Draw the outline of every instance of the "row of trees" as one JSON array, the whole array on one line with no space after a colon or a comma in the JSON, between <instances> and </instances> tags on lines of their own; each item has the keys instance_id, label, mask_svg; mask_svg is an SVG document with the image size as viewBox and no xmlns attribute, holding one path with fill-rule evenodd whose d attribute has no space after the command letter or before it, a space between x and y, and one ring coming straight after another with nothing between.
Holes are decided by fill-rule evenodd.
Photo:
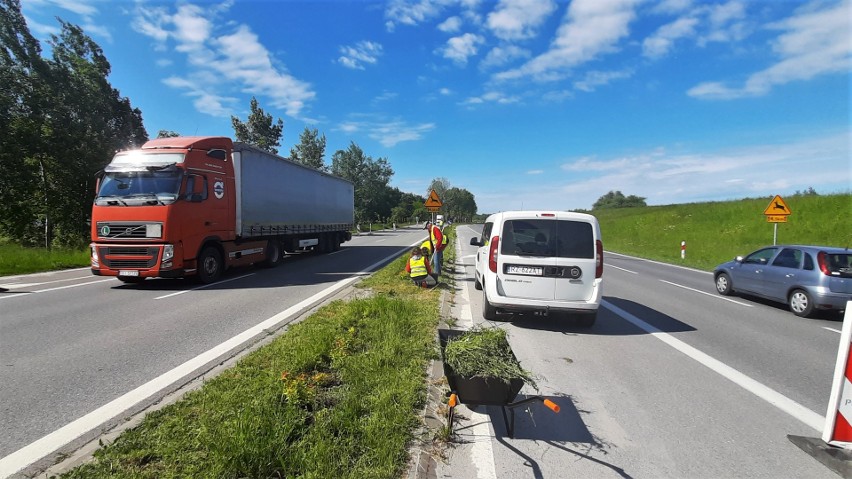
<instances>
[{"instance_id":1,"label":"row of trees","mask_svg":"<svg viewBox=\"0 0 852 479\"><path fill-rule=\"evenodd\" d=\"M97 173L104 168L116 151L138 147L148 140L141 111L107 81L111 67L101 48L77 26L60 20L60 33L49 38L51 57L43 57L40 43L32 36L21 12L20 0L0 0L0 236L25 245L82 247L89 241L89 220ZM330 165L325 162L326 138L315 129L305 128L289 156L293 160L351 181L355 187L355 213L357 222L380 221L404 222L429 216L423 204L426 197L401 191L388 185L394 172L387 158L372 158L352 141L347 149L333 152ZM274 121L252 97L247 120L231 117L236 139L278 154L284 125L280 118ZM446 215L459 217L472 216L477 212L473 194L450 186L442 177L429 185L441 194ZM157 137L179 136L175 131L161 130Z\"/></svg>"},{"instance_id":2,"label":"row of trees","mask_svg":"<svg viewBox=\"0 0 852 479\"><path fill-rule=\"evenodd\" d=\"M40 44L31 34L21 13L19 0L0 0L0 173L0 234L24 244L54 244L80 246L88 237L87 221L94 193L94 174L101 169L116 150L141 144L148 139L139 110L109 84L110 65L100 47L78 27L60 20L61 32L50 39L51 58L43 58Z\"/></svg>"}]
</instances>

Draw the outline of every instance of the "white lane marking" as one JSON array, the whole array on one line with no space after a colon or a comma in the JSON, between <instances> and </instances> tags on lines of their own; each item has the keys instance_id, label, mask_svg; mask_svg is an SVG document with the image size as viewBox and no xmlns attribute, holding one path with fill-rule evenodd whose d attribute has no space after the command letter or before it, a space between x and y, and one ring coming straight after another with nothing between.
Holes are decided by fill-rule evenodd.
<instances>
[{"instance_id":1,"label":"white lane marking","mask_svg":"<svg viewBox=\"0 0 852 479\"><path fill-rule=\"evenodd\" d=\"M308 309L324 299L367 275L375 268L397 257L405 250L401 250L363 269L358 275L341 280L325 289L258 324L154 379L22 448L0 459L0 478L5 478L21 470L108 421L196 370L211 362L255 336L267 330L276 328L279 324Z\"/></svg>"},{"instance_id":2,"label":"white lane marking","mask_svg":"<svg viewBox=\"0 0 852 479\"><path fill-rule=\"evenodd\" d=\"M221 284L240 279L257 274L255 273L250 273L248 274L223 280L193 288L186 290L180 291L173 293L153 298L156 300L167 298L190 292L202 289L219 284Z\"/></svg>"},{"instance_id":3,"label":"white lane marking","mask_svg":"<svg viewBox=\"0 0 852 479\"><path fill-rule=\"evenodd\" d=\"M114 281L110 277L109 279L105 279L83 283L52 288L16 294L0 296L0 300L3 299L8 299L18 297L22 297L27 296L32 294L48 292L66 289L100 283L108 281Z\"/></svg>"},{"instance_id":4,"label":"white lane marking","mask_svg":"<svg viewBox=\"0 0 852 479\"><path fill-rule=\"evenodd\" d=\"M476 479L496 479L496 468L493 455L492 440L494 434L491 429L490 415L470 410L469 420L472 424L470 436L466 435L464 439L472 441L470 448L470 454L472 462L476 470ZM466 304L461 308L458 326L462 329L470 329L474 324L472 313L469 289L471 285L461 288L461 302ZM461 256L461 244L456 242L457 255ZM464 274L466 275L466 268L472 265L460 265Z\"/></svg>"},{"instance_id":5,"label":"white lane marking","mask_svg":"<svg viewBox=\"0 0 852 479\"><path fill-rule=\"evenodd\" d=\"M677 287L688 290L708 296L714 298L731 302L742 306L749 307L754 307L754 305L737 301L732 299L702 291L675 283L660 279L661 282Z\"/></svg>"},{"instance_id":6,"label":"white lane marking","mask_svg":"<svg viewBox=\"0 0 852 479\"><path fill-rule=\"evenodd\" d=\"M606 266L630 273L634 274L638 274L637 272L609 264L605 263Z\"/></svg>"},{"instance_id":7,"label":"white lane marking","mask_svg":"<svg viewBox=\"0 0 852 479\"><path fill-rule=\"evenodd\" d=\"M683 269L694 272L697 272L705 274L714 274L710 272L694 268L661 262L653 260L622 254L609 251L605 251L605 255L612 255L624 257L665 266Z\"/></svg>"},{"instance_id":8,"label":"white lane marking","mask_svg":"<svg viewBox=\"0 0 852 479\"><path fill-rule=\"evenodd\" d=\"M822 327L823 329L834 332L840 334L842 334L842 331L833 328L827 327Z\"/></svg>"},{"instance_id":9,"label":"white lane marking","mask_svg":"<svg viewBox=\"0 0 852 479\"><path fill-rule=\"evenodd\" d=\"M818 431L822 431L825 423L825 417L809 409L793 400L770 388L701 351L643 321L637 317L603 299L601 305L612 311L626 320L677 350L757 396L775 406L787 414Z\"/></svg>"},{"instance_id":10,"label":"white lane marking","mask_svg":"<svg viewBox=\"0 0 852 479\"><path fill-rule=\"evenodd\" d=\"M94 277L91 275L80 277L74 277L54 280L48 281L43 281L27 283L10 283L0 284L0 287L5 288L11 289L29 287L41 285L54 283L71 281L88 279L92 279ZM12 278L3 278L5 280Z\"/></svg>"}]
</instances>

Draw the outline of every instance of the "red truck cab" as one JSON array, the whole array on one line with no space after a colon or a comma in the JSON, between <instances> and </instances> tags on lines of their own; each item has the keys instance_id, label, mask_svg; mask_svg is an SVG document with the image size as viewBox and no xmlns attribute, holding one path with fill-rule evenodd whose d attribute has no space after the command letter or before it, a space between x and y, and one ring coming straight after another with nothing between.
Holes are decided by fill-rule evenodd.
<instances>
[{"instance_id":1,"label":"red truck cab","mask_svg":"<svg viewBox=\"0 0 852 479\"><path fill-rule=\"evenodd\" d=\"M106 168L100 180L92 212L91 268L94 275L115 276L126 282L139 282L148 277L177 277L198 274L198 259L202 245L211 241L218 244L235 240L234 171L231 159L232 141L225 137L177 137L151 140L138 150L119 152ZM215 271L209 271L215 278L224 267L223 250L219 250Z\"/></svg>"}]
</instances>

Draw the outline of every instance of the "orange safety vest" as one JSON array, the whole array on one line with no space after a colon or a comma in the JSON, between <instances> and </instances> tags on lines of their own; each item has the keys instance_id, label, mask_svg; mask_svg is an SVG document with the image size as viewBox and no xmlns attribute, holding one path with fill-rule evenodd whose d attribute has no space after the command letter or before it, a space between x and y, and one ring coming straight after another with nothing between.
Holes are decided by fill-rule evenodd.
<instances>
[{"instance_id":1,"label":"orange safety vest","mask_svg":"<svg viewBox=\"0 0 852 479\"><path fill-rule=\"evenodd\" d=\"M409 260L410 274L411 278L425 276L429 273L426 266L426 259L422 255L417 257L411 257Z\"/></svg>"}]
</instances>

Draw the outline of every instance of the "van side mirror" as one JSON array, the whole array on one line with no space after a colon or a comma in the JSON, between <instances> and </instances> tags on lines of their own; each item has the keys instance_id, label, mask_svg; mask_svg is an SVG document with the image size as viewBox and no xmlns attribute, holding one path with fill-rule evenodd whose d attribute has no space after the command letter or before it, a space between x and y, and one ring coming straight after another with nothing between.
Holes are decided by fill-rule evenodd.
<instances>
[{"instance_id":1,"label":"van side mirror","mask_svg":"<svg viewBox=\"0 0 852 479\"><path fill-rule=\"evenodd\" d=\"M475 237L470 239L470 245L481 247L482 245L479 240L480 239Z\"/></svg>"}]
</instances>

